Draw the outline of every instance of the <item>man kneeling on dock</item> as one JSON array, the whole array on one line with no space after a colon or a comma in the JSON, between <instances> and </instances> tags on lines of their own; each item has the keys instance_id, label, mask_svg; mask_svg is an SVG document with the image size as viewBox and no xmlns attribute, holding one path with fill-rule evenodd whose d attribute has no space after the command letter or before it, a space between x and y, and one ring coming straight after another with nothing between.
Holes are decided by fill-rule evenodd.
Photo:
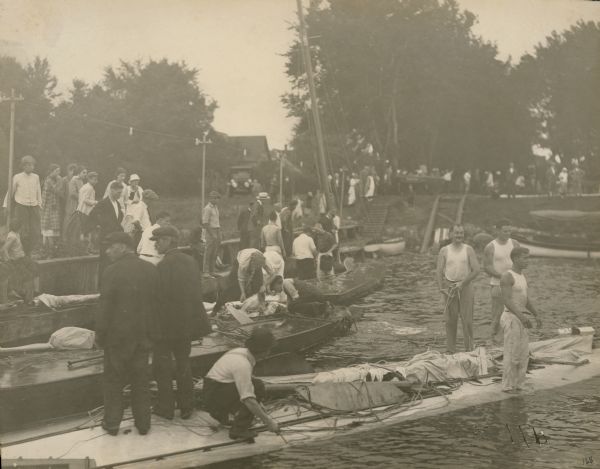
<instances>
[{"instance_id":1,"label":"man kneeling on dock","mask_svg":"<svg viewBox=\"0 0 600 469\"><path fill-rule=\"evenodd\" d=\"M278 423L267 414L259 402L265 397L265 387L262 381L252 377L252 372L257 360L267 356L274 344L275 339L271 331L257 326L246 341L246 348L237 348L229 351L214 364L204 379L203 397L206 409L212 417L224 425L228 425L229 419L229 414L236 414L228 435L233 439L246 439L255 437L256 433L250 429L254 416L260 418L267 428L274 433L279 433Z\"/></svg>"}]
</instances>

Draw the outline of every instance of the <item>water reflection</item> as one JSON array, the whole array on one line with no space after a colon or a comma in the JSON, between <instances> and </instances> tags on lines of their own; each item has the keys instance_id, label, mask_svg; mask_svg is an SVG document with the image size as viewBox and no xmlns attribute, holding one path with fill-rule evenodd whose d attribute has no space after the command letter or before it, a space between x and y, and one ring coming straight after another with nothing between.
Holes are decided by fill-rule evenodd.
<instances>
[{"instance_id":1,"label":"water reflection","mask_svg":"<svg viewBox=\"0 0 600 469\"><path fill-rule=\"evenodd\" d=\"M220 469L263 468L276 469L304 467L308 460L313 467L344 468L384 467L437 468L545 468L600 467L600 377L553 390L529 394L456 412L406 423L363 434L341 437L302 447L293 447L277 453L213 466ZM316 352L312 357L319 368L337 367L358 362L409 357L428 348L444 350L445 344L442 308L434 280L435 259L431 256L406 254L391 261L384 289L361 301L367 311L357 334L339 339ZM543 329L533 332L532 339L553 337L557 328L569 325L590 325L600 331L600 266L597 262L543 259L531 259L527 274L531 294L543 316ZM488 280L482 275L476 281L476 301L474 325L475 340L481 342L487 340L490 324L489 312L490 306ZM547 438L547 443L537 444L533 429ZM402 335L403 328L418 328ZM585 464L591 457L594 465Z\"/></svg>"}]
</instances>

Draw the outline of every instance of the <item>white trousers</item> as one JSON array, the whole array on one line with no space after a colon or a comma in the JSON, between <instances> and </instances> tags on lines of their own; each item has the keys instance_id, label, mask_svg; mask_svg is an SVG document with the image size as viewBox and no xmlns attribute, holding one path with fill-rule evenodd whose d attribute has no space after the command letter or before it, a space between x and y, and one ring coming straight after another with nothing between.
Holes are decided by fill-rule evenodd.
<instances>
[{"instance_id":1,"label":"white trousers","mask_svg":"<svg viewBox=\"0 0 600 469\"><path fill-rule=\"evenodd\" d=\"M526 377L526 373L529 359L529 339L527 330L516 315L510 312L504 311L500 319L500 324L504 334L503 368L502 385L503 390L510 390L523 389Z\"/></svg>"}]
</instances>

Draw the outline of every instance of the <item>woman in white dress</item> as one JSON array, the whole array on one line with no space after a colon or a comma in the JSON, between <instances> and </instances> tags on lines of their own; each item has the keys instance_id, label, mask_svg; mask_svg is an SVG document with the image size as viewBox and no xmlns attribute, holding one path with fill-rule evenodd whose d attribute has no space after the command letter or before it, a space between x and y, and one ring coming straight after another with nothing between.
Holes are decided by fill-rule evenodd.
<instances>
[{"instance_id":1,"label":"woman in white dress","mask_svg":"<svg viewBox=\"0 0 600 469\"><path fill-rule=\"evenodd\" d=\"M373 173L375 172L371 172L367 177L366 184L365 197L368 201L372 200L375 194L375 179Z\"/></svg>"},{"instance_id":2,"label":"woman in white dress","mask_svg":"<svg viewBox=\"0 0 600 469\"><path fill-rule=\"evenodd\" d=\"M356 201L356 187L358 184L360 180L358 178L356 173L352 173L352 175L349 182L348 197L348 206L353 206Z\"/></svg>"}]
</instances>

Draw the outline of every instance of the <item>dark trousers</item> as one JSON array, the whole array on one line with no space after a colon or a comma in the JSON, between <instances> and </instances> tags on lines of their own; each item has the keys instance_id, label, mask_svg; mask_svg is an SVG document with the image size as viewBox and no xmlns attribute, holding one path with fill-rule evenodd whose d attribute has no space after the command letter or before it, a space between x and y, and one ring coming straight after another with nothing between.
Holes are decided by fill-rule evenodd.
<instances>
[{"instance_id":1,"label":"dark trousers","mask_svg":"<svg viewBox=\"0 0 600 469\"><path fill-rule=\"evenodd\" d=\"M240 239L239 250L245 249L250 247L250 232L248 231L240 231Z\"/></svg>"},{"instance_id":2,"label":"dark trousers","mask_svg":"<svg viewBox=\"0 0 600 469\"><path fill-rule=\"evenodd\" d=\"M103 382L104 404L104 424L106 428L117 430L122 420L124 409L124 404L122 392L125 385L131 383L131 403L135 426L140 430L148 430L150 426L151 413L150 382L150 372L148 363L149 355L148 348L139 344L133 343L115 347L106 347L104 351L104 367Z\"/></svg>"},{"instance_id":3,"label":"dark trousers","mask_svg":"<svg viewBox=\"0 0 600 469\"><path fill-rule=\"evenodd\" d=\"M231 430L238 433L251 427L254 416L252 413L240 399L235 383L221 383L208 378L204 378L203 385L203 399L205 408L212 417L222 423L227 423L229 414L235 415ZM260 379L252 378L255 394L258 402L264 400L266 394L264 384Z\"/></svg>"},{"instance_id":4,"label":"dark trousers","mask_svg":"<svg viewBox=\"0 0 600 469\"><path fill-rule=\"evenodd\" d=\"M309 258L307 259L299 259L296 261L297 277L302 280L312 279L316 277L315 264L314 259Z\"/></svg>"},{"instance_id":5,"label":"dark trousers","mask_svg":"<svg viewBox=\"0 0 600 469\"><path fill-rule=\"evenodd\" d=\"M14 218L20 222L19 232L24 252L28 256L40 246L41 236L41 210L39 206L25 206L15 202L13 203Z\"/></svg>"},{"instance_id":6,"label":"dark trousers","mask_svg":"<svg viewBox=\"0 0 600 469\"><path fill-rule=\"evenodd\" d=\"M157 381L158 387L158 410L161 415L170 417L174 415L175 401L177 401L177 406L181 412L189 411L193 409L193 383L189 357L191 350L191 341L184 339L176 340L163 340L156 343L153 352L153 366L154 376ZM172 361L174 357L175 361L175 375L177 386L177 395L175 396L172 383L173 373Z\"/></svg>"}]
</instances>

